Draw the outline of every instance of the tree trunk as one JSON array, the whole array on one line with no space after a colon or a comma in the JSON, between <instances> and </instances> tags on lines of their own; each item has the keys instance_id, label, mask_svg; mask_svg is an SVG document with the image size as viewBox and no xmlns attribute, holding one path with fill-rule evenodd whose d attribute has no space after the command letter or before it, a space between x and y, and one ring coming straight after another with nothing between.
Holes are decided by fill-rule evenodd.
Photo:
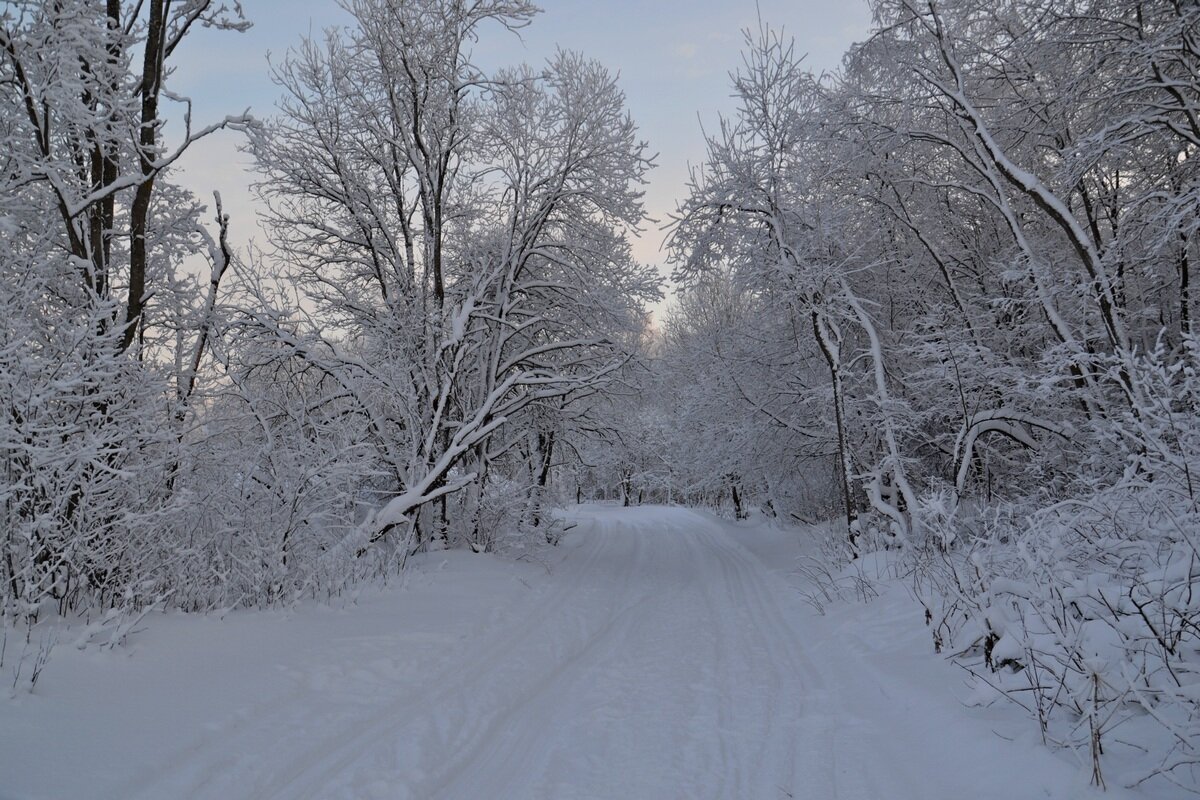
<instances>
[{"instance_id":1,"label":"tree trunk","mask_svg":"<svg viewBox=\"0 0 1200 800\"><path fill-rule=\"evenodd\" d=\"M732 500L734 505L735 515L735 519L740 520L746 519L748 515L744 508L742 495L739 491L737 477L732 477L730 487Z\"/></svg>"},{"instance_id":2,"label":"tree trunk","mask_svg":"<svg viewBox=\"0 0 1200 800\"><path fill-rule=\"evenodd\" d=\"M124 334L121 343L121 350L128 350L141 330L146 296L146 271L148 255L146 236L156 173L158 121L158 103L162 79L166 26L164 0L151 0L143 69L141 125L138 153L143 180L137 187L131 207L130 273Z\"/></svg>"},{"instance_id":3,"label":"tree trunk","mask_svg":"<svg viewBox=\"0 0 1200 800\"><path fill-rule=\"evenodd\" d=\"M847 436L844 405L844 392L840 367L840 350L824 315L820 310L814 308L811 317L815 336L830 370L837 437L837 454L844 509L852 557L857 558L857 523L858 515L852 494L853 480Z\"/></svg>"}]
</instances>

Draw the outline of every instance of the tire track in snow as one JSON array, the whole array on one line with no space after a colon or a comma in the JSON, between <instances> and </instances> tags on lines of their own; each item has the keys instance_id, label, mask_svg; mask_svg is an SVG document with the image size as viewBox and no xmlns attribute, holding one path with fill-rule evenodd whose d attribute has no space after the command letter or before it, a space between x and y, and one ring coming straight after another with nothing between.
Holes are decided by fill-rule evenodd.
<instances>
[{"instance_id":1,"label":"tire track in snow","mask_svg":"<svg viewBox=\"0 0 1200 800\"><path fill-rule=\"evenodd\" d=\"M711 559L722 575L722 585L731 595L726 599L710 596L710 603L719 610L713 615L725 627L720 639L730 643L726 649L742 659L742 678L734 684L748 686L755 677L764 676L767 684L758 687L756 711L759 726L752 736L744 730L738 738L743 750L731 761L735 780L733 797L786 796L795 792L793 765L798 747L796 728L805 710L801 703L801 691L809 692L808 681L814 673L795 640L775 597L764 584L765 571L713 522L695 513L695 524L711 554ZM772 776L768 781L755 785L748 782L755 777Z\"/></svg>"},{"instance_id":2,"label":"tire track in snow","mask_svg":"<svg viewBox=\"0 0 1200 800\"><path fill-rule=\"evenodd\" d=\"M491 796L516 797L555 797L566 788L558 787L539 793L533 787L560 748L554 733L569 728L569 721L586 715L587 708L596 707L595 691L604 691L603 681L591 680L598 674L642 675L645 657L654 648L634 646L647 640L659 642L664 615L681 610L667 604L678 599L669 586L661 592L655 579L661 565L662 553L646 555L647 549L643 543L640 559L630 571L625 591L633 584L643 584L637 600L624 607L589 643L587 650L595 658L589 662L576 660L571 671L563 670L528 702L517 705L513 713L496 720L486 736L470 754L464 770L454 766L447 780L437 783L434 791L423 791L419 796L450 799ZM699 562L695 547L671 548L675 561L685 560L688 564L678 568L685 574L695 575ZM623 530L622 535L637 541L665 535L663 531ZM613 693L606 698L613 711L629 711L628 703L618 703L622 698Z\"/></svg>"},{"instance_id":3,"label":"tire track in snow","mask_svg":"<svg viewBox=\"0 0 1200 800\"><path fill-rule=\"evenodd\" d=\"M620 593L628 592L638 560L637 539L632 554L613 559L613 538L598 525L591 530L582 560L568 559L562 563L574 565L570 570L559 570L554 580L558 585L550 597L539 599L537 613L497 632L499 643L469 657L455 672L437 676L438 689L411 694L394 703L385 714L375 715L365 728L335 735L313 745L285 771L281 780L257 786L256 797L324 798L338 795L326 791L337 780L353 779L359 761L372 758L376 775L390 775L392 780L405 781L412 766L401 761L431 761L431 751L439 762L453 764L463 762L486 743L495 715L503 716L506 707L490 712L485 701L496 696L495 684L500 683L500 695L506 694L505 678L524 679L529 688L507 704L510 709L534 697L544 683L588 654L596 642L586 637L581 646L568 644L565 652L555 654L556 665L548 674L529 676L521 667L537 650L532 646L554 628L554 621L570 611L588 577L607 556L623 566L625 575ZM388 744L399 742L422 751L401 759L386 752ZM450 722L459 725L445 731L447 709L459 711ZM418 786L406 795L423 799L430 796ZM542 640L552 648L563 645L563 641ZM352 788L343 794L348 797L361 796ZM608 619L608 628L617 624L617 619ZM393 786L391 798L401 786ZM589 624L582 620L581 631Z\"/></svg>"},{"instance_id":4,"label":"tire track in snow","mask_svg":"<svg viewBox=\"0 0 1200 800\"><path fill-rule=\"evenodd\" d=\"M876 800L881 797L915 797L932 796L928 780L914 774L894 741L865 725L866 711L878 717L878 708L863 709L864 698L848 696L840 689L845 680L824 680L819 669L799 645L802 639L795 622L804 616L791 617L781 608L780 598L795 598L785 583L762 569L755 557L736 544L725 531L714 525L711 533L726 556L725 563L748 572L754 579L740 584L757 592L755 619L759 621L768 646L792 650L789 658L804 673L805 709L797 718L800 722L797 755L806 768L801 776L807 786L824 786L832 798L843 800ZM873 665L863 647L858 648L863 657L857 668L878 676L881 684L888 680L886 672ZM780 658L772 658L774 664L784 663ZM839 659L839 666L846 667L845 660ZM773 583L779 584L774 590L767 588ZM844 649L847 642L844 638L839 644ZM847 632L850 641L857 637ZM790 635L778 635L786 630Z\"/></svg>"},{"instance_id":5,"label":"tire track in snow","mask_svg":"<svg viewBox=\"0 0 1200 800\"><path fill-rule=\"evenodd\" d=\"M691 713L709 710L717 722L687 744L716 750L716 764L710 762L704 785L692 791L677 790L680 797L782 797L794 791L802 677L821 683L795 640L774 592L781 589L765 581L762 566L726 537L720 529L700 515L675 510L660 530L647 530L654 522L640 522L625 534L645 538L655 546L640 570L653 586L653 568L669 561L678 562L690 588L675 622L684 628L683 642L708 643L705 694L711 708L702 710L697 702ZM546 741L562 726L555 721L573 715L588 704L576 690L605 662L627 660L627 675L641 674L627 651L593 648L597 662L580 664L574 675L561 674L542 692L519 707L516 716L503 718L505 736L498 725L478 749L471 751L468 769L456 775L458 764L451 768L452 780L435 784L440 793L422 792L420 796L459 798L484 796L523 797L556 797L553 791L535 794L531 787L554 744ZM648 615L628 621L621 631L628 641L615 643L612 629L605 629L604 644L615 644L630 652L637 632L663 626L664 609L674 597L651 591L634 606ZM757 688L756 702L749 708L739 702L739 690L750 686ZM512 771L514 763L524 767L519 774ZM673 709L660 710L668 717Z\"/></svg>"},{"instance_id":6,"label":"tire track in snow","mask_svg":"<svg viewBox=\"0 0 1200 800\"><path fill-rule=\"evenodd\" d=\"M337 706L337 696L316 698L302 686L257 709L260 716L214 733L183 757L135 784L137 797L256 798L411 797L415 798L560 797L589 779L619 783L621 776L604 773L606 757L641 758L615 735L662 748L658 778L679 781L667 796L775 798L797 793L795 762L811 761L811 748L827 749L830 743L800 736L801 694L821 684L780 604L779 591L790 591L708 517L678 508L593 519L581 542L537 595L515 605L484 638L453 648L432 688L413 688L365 713L361 707ZM562 754L585 759L580 772L563 776ZM578 738L599 746L599 752L579 753L571 747ZM616 714L608 730L593 715Z\"/></svg>"},{"instance_id":7,"label":"tire track in snow","mask_svg":"<svg viewBox=\"0 0 1200 800\"><path fill-rule=\"evenodd\" d=\"M289 740L279 738L286 730L305 729L314 721L312 705L313 689L303 684L254 708L182 750L178 761L173 758L149 775L142 775L122 789L120 798L156 800L166 797L211 798L222 800L240 796L273 797L299 781L301 774L286 775L261 786L262 774L281 771L270 765L272 754ZM335 734L323 733L317 742L306 742L301 755L288 757L287 764L302 774L332 751L344 751L386 729L406 706L431 693L441 697L455 693L457 680L470 678L462 667L439 673L439 690L420 686L390 701L364 718L333 708L334 717L344 717ZM543 615L575 591L564 572L586 574L604 551L590 542L561 563L557 578L541 593L518 604L531 607L531 618ZM479 642L467 641L446 656L447 664L456 657L473 653L478 660L500 658L523 643L508 626L502 626ZM249 794L239 796L243 781L254 774L261 777ZM514 608L509 616L523 616L520 608ZM247 760L256 763L245 768Z\"/></svg>"}]
</instances>

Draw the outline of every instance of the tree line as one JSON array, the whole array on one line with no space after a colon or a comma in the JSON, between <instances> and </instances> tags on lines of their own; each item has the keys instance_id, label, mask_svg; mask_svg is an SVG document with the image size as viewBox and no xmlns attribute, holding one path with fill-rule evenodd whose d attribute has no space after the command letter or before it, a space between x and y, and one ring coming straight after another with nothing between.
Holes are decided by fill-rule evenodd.
<instances>
[{"instance_id":1,"label":"tree line","mask_svg":"<svg viewBox=\"0 0 1200 800\"><path fill-rule=\"evenodd\" d=\"M1186 2L1059 0L876 0L872 35L848 51L837 73L814 76L788 36L765 25L749 32L732 85L738 108L708 133L708 157L696 170L670 230L671 260L683 295L656 345L651 395L625 402L639 432L602 471L637 495L710 503L742 516L756 511L804 521L838 519L823 575L884 549L897 552L934 642L1037 719L1044 739L1078 745L1103 785L1102 757L1114 750L1135 756L1147 774L1195 789L1200 712L1194 699L1200 612L1200 349L1192 284L1200 219L1200 6Z\"/></svg>"},{"instance_id":2,"label":"tree line","mask_svg":"<svg viewBox=\"0 0 1200 800\"><path fill-rule=\"evenodd\" d=\"M394 570L416 549L468 544L478 549L559 534L545 507L552 463L570 449L572 432L597 426L590 399L625 379L643 336L647 304L660 296L658 272L632 259L625 234L642 223L641 186L651 163L612 72L576 53L560 51L543 68L519 67L486 74L472 63L472 46L482 36L502 36L528 25L538 9L522 0L354 0L345 4L352 24L300 42L273 69L283 99L269 120L235 115L203 128L193 126L189 101L169 89L173 59L200 26L236 33L249 26L239 6L204 0L11 2L0 15L0 270L0 603L6 619L32 623L46 613L83 614L167 606L195 609L267 604L339 592L348 582ZM239 131L256 167L268 241L244 253L230 245L230 230L244 224L173 183L172 168L192 143L223 128Z\"/></svg>"}]
</instances>

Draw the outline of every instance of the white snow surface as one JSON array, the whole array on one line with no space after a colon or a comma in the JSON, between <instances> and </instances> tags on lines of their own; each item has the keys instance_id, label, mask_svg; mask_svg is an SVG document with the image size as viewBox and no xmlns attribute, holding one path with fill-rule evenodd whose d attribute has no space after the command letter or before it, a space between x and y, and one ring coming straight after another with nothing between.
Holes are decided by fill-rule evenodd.
<instances>
[{"instance_id":1,"label":"white snow surface","mask_svg":"<svg viewBox=\"0 0 1200 800\"><path fill-rule=\"evenodd\" d=\"M1083 767L1039 744L1034 726L1009 706L969 707L963 672L932 653L917 605L893 591L868 604L842 603L821 617L802 599L793 570L801 545L797 532L763 524L734 525L686 508L585 506L569 512L579 523L558 548L520 562L456 551L424 555L397 585L363 592L343 609L309 605L289 612L234 612L222 618L170 614L150 618L128 647L111 652L81 651L60 643L34 693L0 699L0 798L375 798L550 799L779 798L920 800L1150 797L1127 789L1092 790Z\"/></svg>"}]
</instances>

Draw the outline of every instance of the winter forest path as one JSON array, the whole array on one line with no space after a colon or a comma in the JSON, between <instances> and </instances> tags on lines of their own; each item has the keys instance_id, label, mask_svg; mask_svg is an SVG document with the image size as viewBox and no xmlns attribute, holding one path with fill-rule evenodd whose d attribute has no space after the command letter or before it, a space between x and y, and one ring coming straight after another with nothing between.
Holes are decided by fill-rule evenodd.
<instances>
[{"instance_id":1,"label":"winter forest path","mask_svg":"<svg viewBox=\"0 0 1200 800\"><path fill-rule=\"evenodd\" d=\"M864 626L817 616L785 579L791 565L782 555L787 535L764 525L750 532L685 509L588 507L572 512L580 522L555 555L560 559L488 610L486 623L458 636L408 632L358 633L339 642L317 635L338 651L299 667L230 722L213 724L124 778L110 796L146 798L459 798L466 800L605 798L624 800L675 798L909 800L1092 796L1068 764L1032 746L1003 741L954 699L944 680L955 672L925 652L897 662ZM493 583L453 569L444 577L460 592L488 594ZM886 607L874 614L879 632L892 628ZM423 656L405 661L396 651L407 647ZM353 607L341 624L352 627Z\"/></svg>"}]
</instances>

